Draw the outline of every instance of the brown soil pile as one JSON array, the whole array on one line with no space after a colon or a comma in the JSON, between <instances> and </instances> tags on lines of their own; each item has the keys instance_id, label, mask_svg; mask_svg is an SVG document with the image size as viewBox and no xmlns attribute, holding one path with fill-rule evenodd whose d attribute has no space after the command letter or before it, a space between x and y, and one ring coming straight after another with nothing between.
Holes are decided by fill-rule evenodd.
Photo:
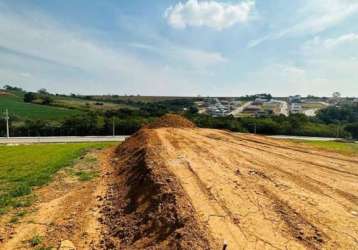
<instances>
[{"instance_id":1,"label":"brown soil pile","mask_svg":"<svg viewBox=\"0 0 358 250\"><path fill-rule=\"evenodd\" d=\"M8 96L9 94L9 93L2 91L0 91L0 96Z\"/></svg>"},{"instance_id":2,"label":"brown soil pile","mask_svg":"<svg viewBox=\"0 0 358 250\"><path fill-rule=\"evenodd\" d=\"M152 129L164 127L183 128L194 128L197 126L196 125L187 119L179 115L173 114L167 114L163 116L155 120L155 121L145 127Z\"/></svg>"},{"instance_id":3,"label":"brown soil pile","mask_svg":"<svg viewBox=\"0 0 358 250\"><path fill-rule=\"evenodd\" d=\"M159 140L153 129L142 129L123 143L117 150L118 157L115 163L118 170L118 183L113 189L117 191L111 198L112 208L105 207L106 222L112 235L106 236L106 248L111 249L211 249L216 248L212 245L208 235L197 219L192 205L178 181L166 168L156 150ZM178 116L168 115L169 120L161 119L155 123L157 125L168 125L175 120L187 126L188 122Z\"/></svg>"},{"instance_id":4,"label":"brown soil pile","mask_svg":"<svg viewBox=\"0 0 358 250\"><path fill-rule=\"evenodd\" d=\"M298 145L254 135L238 134L208 129L168 128L162 127L155 129L143 129L129 139L117 149L116 170L118 175L111 200L111 205L106 207L106 222L111 233L107 245L107 249L221 249L224 241L228 243L228 249L358 249L358 199L357 194L358 158L300 147Z\"/></svg>"}]
</instances>

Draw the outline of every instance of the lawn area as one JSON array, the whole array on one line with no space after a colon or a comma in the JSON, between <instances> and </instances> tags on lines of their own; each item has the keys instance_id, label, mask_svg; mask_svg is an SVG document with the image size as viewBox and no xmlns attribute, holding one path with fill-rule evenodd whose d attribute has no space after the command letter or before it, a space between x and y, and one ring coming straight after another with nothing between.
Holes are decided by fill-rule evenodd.
<instances>
[{"instance_id":1,"label":"lawn area","mask_svg":"<svg viewBox=\"0 0 358 250\"><path fill-rule=\"evenodd\" d=\"M336 141L300 141L296 143L302 144L309 145L316 148L329 151L336 152L348 155L354 156L358 156L358 144L356 143L334 142Z\"/></svg>"},{"instance_id":2,"label":"lawn area","mask_svg":"<svg viewBox=\"0 0 358 250\"><path fill-rule=\"evenodd\" d=\"M33 187L44 185L49 182L54 174L60 169L71 165L77 159L87 151L94 148L104 148L116 143L80 143L58 144L41 144L10 146L0 146L0 214L8 208L25 206L32 202L31 192Z\"/></svg>"},{"instance_id":3,"label":"lawn area","mask_svg":"<svg viewBox=\"0 0 358 250\"><path fill-rule=\"evenodd\" d=\"M79 114L82 112L78 110L56 107L42 105L29 103L25 103L20 95L16 95L12 95L0 96L0 111L8 108L10 116L13 115L19 116L23 118L35 119L54 120L60 120L66 117L73 115Z\"/></svg>"},{"instance_id":4,"label":"lawn area","mask_svg":"<svg viewBox=\"0 0 358 250\"><path fill-rule=\"evenodd\" d=\"M117 110L123 108L133 109L135 107L133 107L129 105L122 104L118 104L106 101L98 101L100 102L90 100L86 100L77 98L67 97L53 97L54 101L53 105L55 106L80 110L87 111L100 111Z\"/></svg>"}]
</instances>

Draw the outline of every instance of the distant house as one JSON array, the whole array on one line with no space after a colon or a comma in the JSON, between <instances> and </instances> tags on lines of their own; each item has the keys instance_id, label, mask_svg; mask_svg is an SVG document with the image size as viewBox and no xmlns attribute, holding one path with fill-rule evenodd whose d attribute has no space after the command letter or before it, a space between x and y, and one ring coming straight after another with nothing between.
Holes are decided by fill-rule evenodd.
<instances>
[{"instance_id":1,"label":"distant house","mask_svg":"<svg viewBox=\"0 0 358 250\"><path fill-rule=\"evenodd\" d=\"M302 112L302 105L298 103L292 103L291 105L290 112L293 114L297 114Z\"/></svg>"}]
</instances>

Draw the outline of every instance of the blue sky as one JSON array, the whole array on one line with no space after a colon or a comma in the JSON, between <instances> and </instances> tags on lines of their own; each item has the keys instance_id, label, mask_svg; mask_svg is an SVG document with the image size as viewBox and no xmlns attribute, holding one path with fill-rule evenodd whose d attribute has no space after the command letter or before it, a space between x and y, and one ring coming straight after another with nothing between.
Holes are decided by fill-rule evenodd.
<instances>
[{"instance_id":1,"label":"blue sky","mask_svg":"<svg viewBox=\"0 0 358 250\"><path fill-rule=\"evenodd\" d=\"M257 93L269 92L276 96L299 94L329 95L338 90L345 96L358 96L358 2L354 0L246 0L242 1L166 0L147 1L141 0L74 0L70 1L56 0L0 0L0 84L12 83L29 90L44 88L58 93L110 94L235 96Z\"/></svg>"}]
</instances>

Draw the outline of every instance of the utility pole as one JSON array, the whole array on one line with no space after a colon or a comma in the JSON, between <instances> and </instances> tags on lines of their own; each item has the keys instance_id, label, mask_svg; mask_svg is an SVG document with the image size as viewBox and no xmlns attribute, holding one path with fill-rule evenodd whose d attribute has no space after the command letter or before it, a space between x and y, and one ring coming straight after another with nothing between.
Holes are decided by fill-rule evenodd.
<instances>
[{"instance_id":1,"label":"utility pole","mask_svg":"<svg viewBox=\"0 0 358 250\"><path fill-rule=\"evenodd\" d=\"M340 137L340 124L337 125L336 138L338 138Z\"/></svg>"},{"instance_id":2,"label":"utility pole","mask_svg":"<svg viewBox=\"0 0 358 250\"><path fill-rule=\"evenodd\" d=\"M112 119L112 128L113 132L112 130L113 134L113 138L115 135L115 120L113 116Z\"/></svg>"},{"instance_id":3,"label":"utility pole","mask_svg":"<svg viewBox=\"0 0 358 250\"><path fill-rule=\"evenodd\" d=\"M6 128L6 137L9 138L10 137L9 130L9 120L8 109L6 109L5 112Z\"/></svg>"}]
</instances>

